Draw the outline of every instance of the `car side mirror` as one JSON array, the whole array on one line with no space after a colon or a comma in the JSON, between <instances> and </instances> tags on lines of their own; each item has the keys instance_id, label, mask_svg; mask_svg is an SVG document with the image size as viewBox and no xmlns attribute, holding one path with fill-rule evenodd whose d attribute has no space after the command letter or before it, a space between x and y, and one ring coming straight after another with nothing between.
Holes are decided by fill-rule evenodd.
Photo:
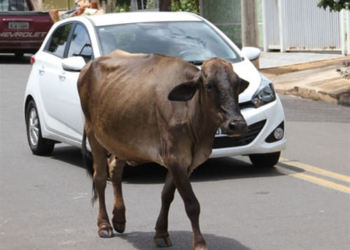
<instances>
[{"instance_id":1,"label":"car side mirror","mask_svg":"<svg viewBox=\"0 0 350 250\"><path fill-rule=\"evenodd\" d=\"M251 61L253 61L259 58L261 52L259 48L253 47L244 47L243 46L242 51L247 58Z\"/></svg>"},{"instance_id":2,"label":"car side mirror","mask_svg":"<svg viewBox=\"0 0 350 250\"><path fill-rule=\"evenodd\" d=\"M83 67L84 67L86 63L83 57L81 56L76 56L72 57L66 58L62 60L62 66L64 70L69 71L76 72L80 72Z\"/></svg>"}]
</instances>

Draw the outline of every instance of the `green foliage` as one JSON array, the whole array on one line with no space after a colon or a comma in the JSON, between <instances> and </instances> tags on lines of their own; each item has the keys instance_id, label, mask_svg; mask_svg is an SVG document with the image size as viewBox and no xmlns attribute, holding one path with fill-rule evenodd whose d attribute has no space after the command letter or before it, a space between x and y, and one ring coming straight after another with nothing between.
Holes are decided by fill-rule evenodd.
<instances>
[{"instance_id":1,"label":"green foliage","mask_svg":"<svg viewBox=\"0 0 350 250\"><path fill-rule=\"evenodd\" d=\"M131 11L130 0L115 0L114 3L115 4L115 8L114 12L129 12Z\"/></svg>"},{"instance_id":2,"label":"green foliage","mask_svg":"<svg viewBox=\"0 0 350 250\"><path fill-rule=\"evenodd\" d=\"M154 0L150 0L147 6L148 9L152 9L155 8Z\"/></svg>"},{"instance_id":3,"label":"green foliage","mask_svg":"<svg viewBox=\"0 0 350 250\"><path fill-rule=\"evenodd\" d=\"M198 7L196 3L196 0L172 0L171 3L171 10L174 11L183 11L195 13L195 14L199 14L198 11Z\"/></svg>"},{"instance_id":4,"label":"green foliage","mask_svg":"<svg viewBox=\"0 0 350 250\"><path fill-rule=\"evenodd\" d=\"M118 4L115 9L114 12L119 12L117 13L124 12L129 12L131 11L131 7L130 4L126 4L120 5Z\"/></svg>"},{"instance_id":5,"label":"green foliage","mask_svg":"<svg viewBox=\"0 0 350 250\"><path fill-rule=\"evenodd\" d=\"M125 5L130 5L130 2L132 1L128 0L115 0L115 4L118 5L122 6Z\"/></svg>"},{"instance_id":6,"label":"green foliage","mask_svg":"<svg viewBox=\"0 0 350 250\"><path fill-rule=\"evenodd\" d=\"M342 9L346 9L346 4L344 3L349 3L350 5L350 0L322 0L318 3L318 7L324 7L322 8L327 9L327 7L329 7L331 11L341 11Z\"/></svg>"}]
</instances>

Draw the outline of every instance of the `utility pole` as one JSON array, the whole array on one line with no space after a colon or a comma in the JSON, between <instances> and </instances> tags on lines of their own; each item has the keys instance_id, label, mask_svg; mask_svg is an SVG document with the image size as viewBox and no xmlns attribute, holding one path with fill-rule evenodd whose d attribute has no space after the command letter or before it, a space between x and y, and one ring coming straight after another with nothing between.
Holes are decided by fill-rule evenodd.
<instances>
[{"instance_id":1,"label":"utility pole","mask_svg":"<svg viewBox=\"0 0 350 250\"><path fill-rule=\"evenodd\" d=\"M258 38L257 17L256 4L256 0L241 0L241 29L242 47L258 47ZM256 67L259 68L259 62L260 61L256 60L253 62Z\"/></svg>"},{"instance_id":2,"label":"utility pole","mask_svg":"<svg viewBox=\"0 0 350 250\"><path fill-rule=\"evenodd\" d=\"M257 19L256 4L256 0L241 0L241 11L242 33L242 47L251 46L257 47L258 46L257 33Z\"/></svg>"}]
</instances>

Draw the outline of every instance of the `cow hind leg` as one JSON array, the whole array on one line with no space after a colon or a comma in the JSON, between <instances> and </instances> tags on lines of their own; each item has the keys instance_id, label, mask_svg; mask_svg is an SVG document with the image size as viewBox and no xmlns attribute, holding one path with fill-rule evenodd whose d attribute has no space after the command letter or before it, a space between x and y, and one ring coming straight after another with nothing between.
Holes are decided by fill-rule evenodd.
<instances>
[{"instance_id":1,"label":"cow hind leg","mask_svg":"<svg viewBox=\"0 0 350 250\"><path fill-rule=\"evenodd\" d=\"M125 161L119 161L115 156L114 158L113 155L108 159L111 180L113 185L115 199L114 200L113 218L112 219L113 226L116 231L122 234L125 230L126 221L125 216L125 205L123 200L122 189L122 176L124 167L126 163Z\"/></svg>"},{"instance_id":2,"label":"cow hind leg","mask_svg":"<svg viewBox=\"0 0 350 250\"><path fill-rule=\"evenodd\" d=\"M168 230L168 217L170 206L174 198L174 195L176 188L171 175L169 171L166 178L166 181L163 189L161 199L162 197L162 203L160 213L157 220L156 227L156 233L154 237L154 241L156 246L159 247L167 247L172 245L169 237Z\"/></svg>"},{"instance_id":3,"label":"cow hind leg","mask_svg":"<svg viewBox=\"0 0 350 250\"><path fill-rule=\"evenodd\" d=\"M93 133L88 130L86 125L86 131L89 141L91 148L91 152L93 156L93 170L94 168L93 179L95 184L95 188L97 193L99 205L97 224L99 229L98 231L98 235L103 238L108 238L113 237L113 230L111 225L109 221L108 215L106 210L105 199L105 190L108 176L108 172L106 167L107 165L106 152L104 148L100 145L94 136Z\"/></svg>"},{"instance_id":4,"label":"cow hind leg","mask_svg":"<svg viewBox=\"0 0 350 250\"><path fill-rule=\"evenodd\" d=\"M113 237L113 230L109 221L109 218L106 210L105 199L105 191L107 179L108 174L107 176L106 165L107 163L104 156L104 161L98 161L100 162L95 165L96 172L95 170L94 179L96 188L99 202L98 220L97 224L99 228L98 233L100 237L105 238ZM99 166L105 166L101 168L101 171L96 169L100 168L101 167Z\"/></svg>"}]
</instances>

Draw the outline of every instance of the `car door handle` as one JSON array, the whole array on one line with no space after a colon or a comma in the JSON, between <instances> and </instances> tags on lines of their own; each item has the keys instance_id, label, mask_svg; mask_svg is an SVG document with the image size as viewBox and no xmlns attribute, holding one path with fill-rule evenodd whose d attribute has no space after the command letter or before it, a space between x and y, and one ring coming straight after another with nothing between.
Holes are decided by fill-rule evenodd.
<instances>
[{"instance_id":1,"label":"car door handle","mask_svg":"<svg viewBox=\"0 0 350 250\"><path fill-rule=\"evenodd\" d=\"M41 76L44 75L45 71L45 68L43 64L39 69L39 73Z\"/></svg>"},{"instance_id":2,"label":"car door handle","mask_svg":"<svg viewBox=\"0 0 350 250\"><path fill-rule=\"evenodd\" d=\"M59 74L59 80L61 81L65 81L66 77L65 72L61 72L63 73Z\"/></svg>"}]
</instances>

